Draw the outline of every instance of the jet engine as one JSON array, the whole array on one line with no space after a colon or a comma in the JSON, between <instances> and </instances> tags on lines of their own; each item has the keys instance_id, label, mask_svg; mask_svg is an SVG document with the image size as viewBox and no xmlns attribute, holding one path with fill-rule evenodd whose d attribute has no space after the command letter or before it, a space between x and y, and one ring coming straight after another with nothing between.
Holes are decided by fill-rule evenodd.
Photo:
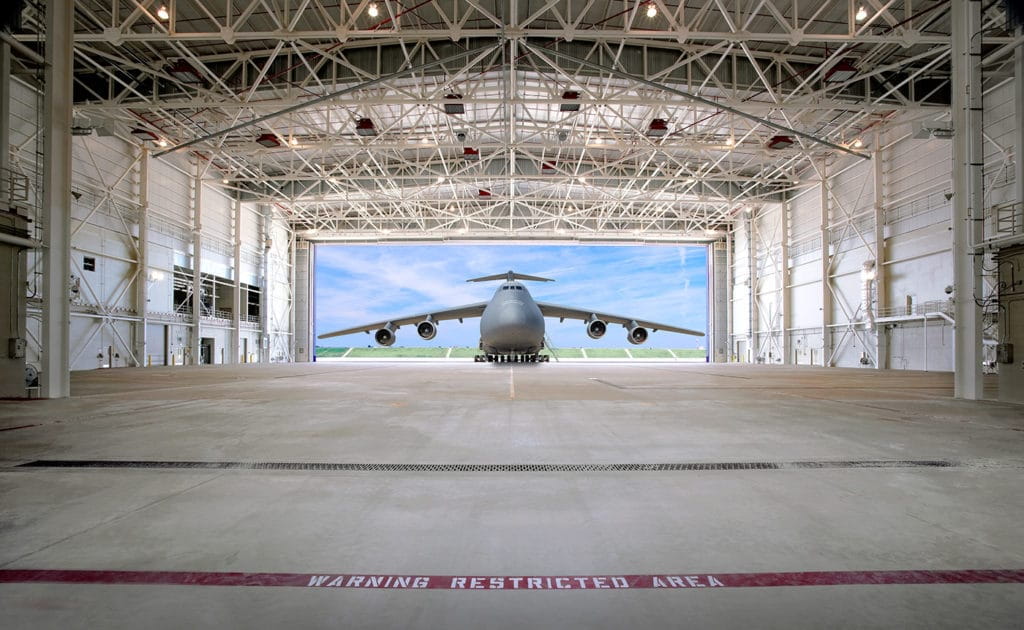
<instances>
[{"instance_id":1,"label":"jet engine","mask_svg":"<svg viewBox=\"0 0 1024 630\"><path fill-rule=\"evenodd\" d=\"M648 337L648 332L646 328L641 327L634 322L631 322L627 329L627 340L634 345L639 345L644 343Z\"/></svg>"},{"instance_id":2,"label":"jet engine","mask_svg":"<svg viewBox=\"0 0 1024 630\"><path fill-rule=\"evenodd\" d=\"M392 346L396 339L393 325L389 325L376 331L374 338L377 344L383 346Z\"/></svg>"},{"instance_id":3,"label":"jet engine","mask_svg":"<svg viewBox=\"0 0 1024 630\"><path fill-rule=\"evenodd\" d=\"M595 316L592 316L587 322L587 328L586 328L588 336L592 339L599 339L606 333L607 327L606 323Z\"/></svg>"},{"instance_id":4,"label":"jet engine","mask_svg":"<svg viewBox=\"0 0 1024 630\"><path fill-rule=\"evenodd\" d=\"M433 339L437 333L437 324L432 319L428 318L417 325L417 332L422 339L427 340Z\"/></svg>"}]
</instances>

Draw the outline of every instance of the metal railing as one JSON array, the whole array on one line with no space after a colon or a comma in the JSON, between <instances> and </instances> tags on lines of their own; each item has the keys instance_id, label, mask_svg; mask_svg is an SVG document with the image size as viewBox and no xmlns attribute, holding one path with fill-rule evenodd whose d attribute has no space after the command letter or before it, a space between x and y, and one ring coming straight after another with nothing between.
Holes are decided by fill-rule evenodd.
<instances>
[{"instance_id":1,"label":"metal railing","mask_svg":"<svg viewBox=\"0 0 1024 630\"><path fill-rule=\"evenodd\" d=\"M919 302L908 305L893 306L879 309L878 317L919 316L929 313L943 313L949 315L953 315L953 301L950 299Z\"/></svg>"}]
</instances>

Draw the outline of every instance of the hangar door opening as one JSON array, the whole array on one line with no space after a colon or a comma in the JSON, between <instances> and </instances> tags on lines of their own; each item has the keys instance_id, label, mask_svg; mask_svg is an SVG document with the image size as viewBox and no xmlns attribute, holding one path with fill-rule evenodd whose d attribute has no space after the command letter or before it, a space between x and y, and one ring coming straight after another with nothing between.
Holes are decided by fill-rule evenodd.
<instances>
[{"instance_id":1,"label":"hangar door opening","mask_svg":"<svg viewBox=\"0 0 1024 630\"><path fill-rule=\"evenodd\" d=\"M502 282L467 283L467 279L508 272L552 278L555 282L522 282L535 301L637 318L705 332L708 328L708 247L693 245L622 246L614 245L350 245L320 244L316 245L314 317L316 335L471 304L489 302ZM706 360L708 338L652 331L644 344L632 345L623 326L610 325L603 337L591 338L583 321L547 317L545 323L547 352L569 358L685 358ZM480 319L440 321L434 337L422 338L415 325L400 327L391 346L380 347L373 333L358 333L315 341L316 358L409 356L463 358L479 353Z\"/></svg>"}]
</instances>

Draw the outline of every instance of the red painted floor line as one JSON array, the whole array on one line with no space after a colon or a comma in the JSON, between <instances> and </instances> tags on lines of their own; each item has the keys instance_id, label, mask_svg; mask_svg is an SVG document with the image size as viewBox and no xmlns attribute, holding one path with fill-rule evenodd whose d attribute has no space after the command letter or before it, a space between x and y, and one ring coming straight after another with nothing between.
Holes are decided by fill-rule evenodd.
<instances>
[{"instance_id":1,"label":"red painted floor line","mask_svg":"<svg viewBox=\"0 0 1024 630\"><path fill-rule=\"evenodd\" d=\"M634 575L494 576L266 573L156 571L66 570L41 569L2 569L0 573L0 583L33 583L283 587L470 590L575 590L608 589L784 587L817 586L942 584L1024 584L1024 569L986 570L828 571L824 572L706 573L651 574Z\"/></svg>"}]
</instances>

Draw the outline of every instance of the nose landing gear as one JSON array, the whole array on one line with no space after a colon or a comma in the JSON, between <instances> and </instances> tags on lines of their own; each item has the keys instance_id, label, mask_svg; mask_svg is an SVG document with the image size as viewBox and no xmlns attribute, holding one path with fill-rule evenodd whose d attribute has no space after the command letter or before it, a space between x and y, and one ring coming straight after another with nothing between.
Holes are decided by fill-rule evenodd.
<instances>
[{"instance_id":1,"label":"nose landing gear","mask_svg":"<svg viewBox=\"0 0 1024 630\"><path fill-rule=\"evenodd\" d=\"M515 353L511 354L481 354L474 357L474 362L503 363L537 363L539 362L546 363L550 361L550 355L530 354L520 354Z\"/></svg>"}]
</instances>

